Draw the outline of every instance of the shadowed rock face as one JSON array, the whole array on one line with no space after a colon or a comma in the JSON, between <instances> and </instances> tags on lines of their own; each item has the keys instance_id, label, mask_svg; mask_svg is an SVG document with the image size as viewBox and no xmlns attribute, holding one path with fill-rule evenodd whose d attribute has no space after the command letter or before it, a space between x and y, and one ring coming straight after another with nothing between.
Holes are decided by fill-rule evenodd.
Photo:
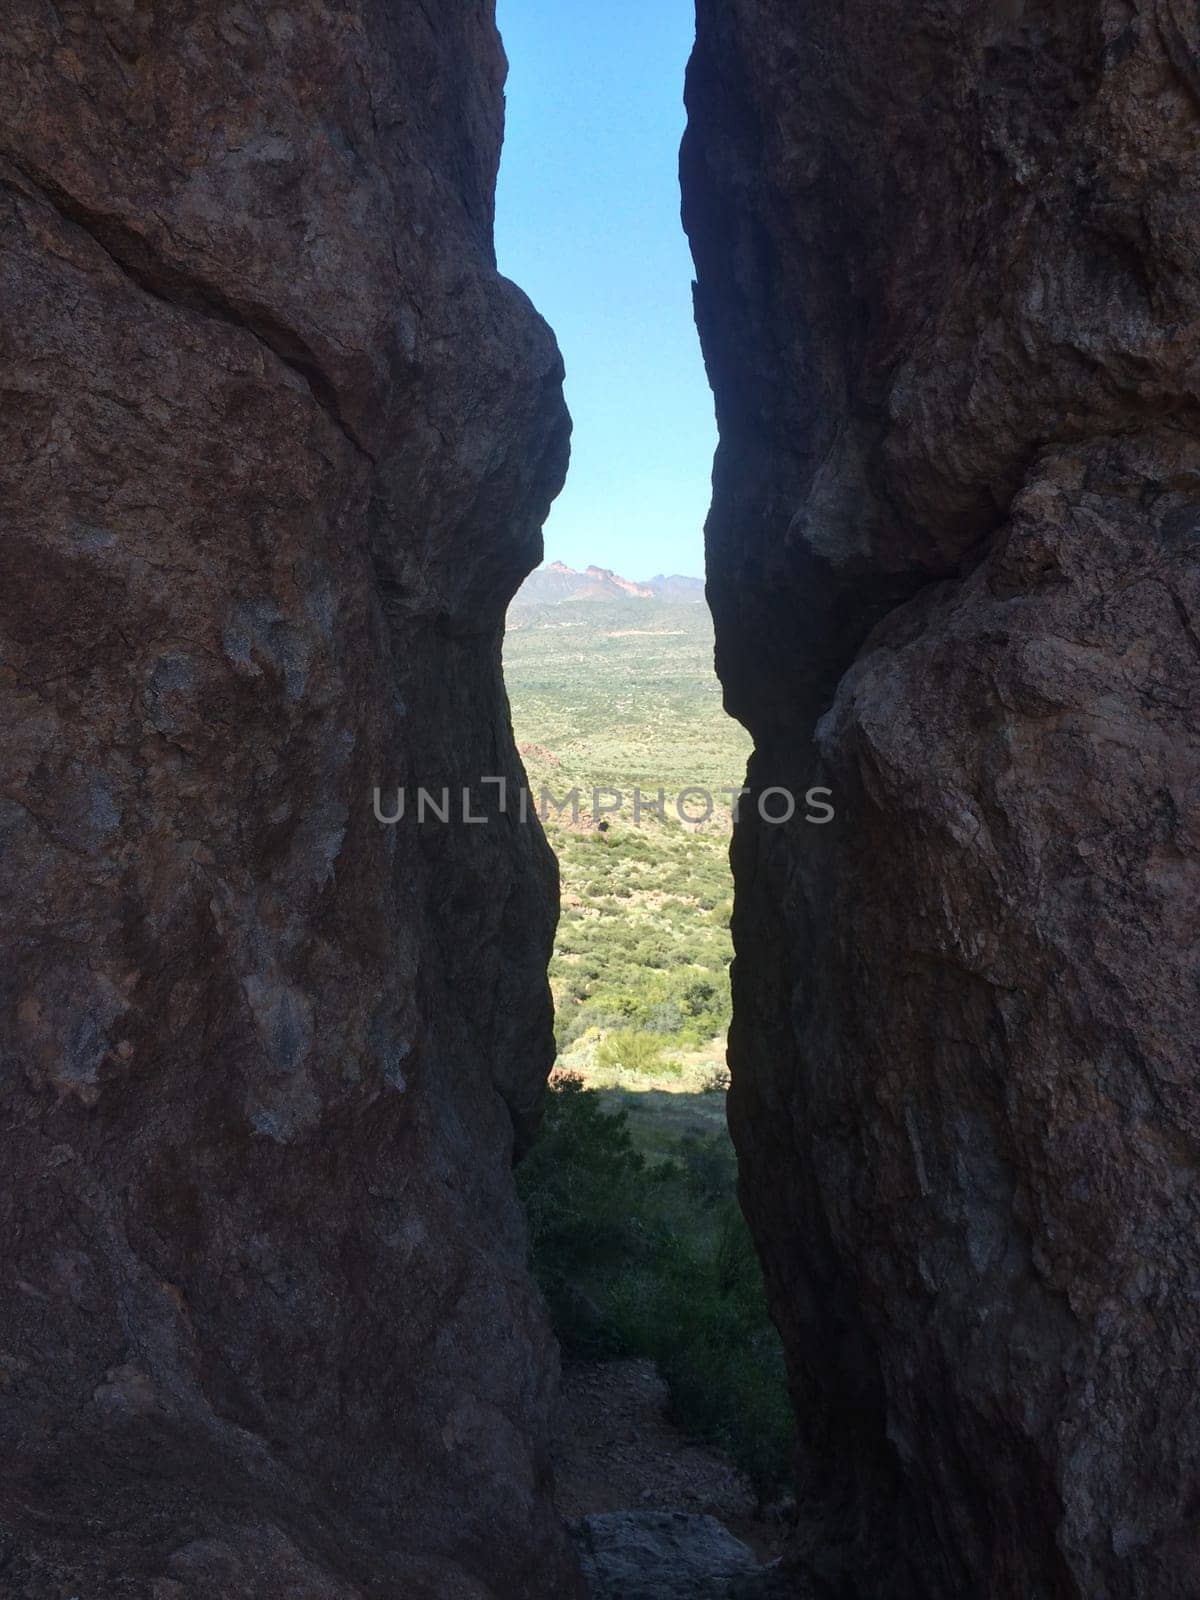
<instances>
[{"instance_id":1,"label":"shadowed rock face","mask_svg":"<svg viewBox=\"0 0 1200 1600\"><path fill-rule=\"evenodd\" d=\"M573 1595L576 1568L548 1504L546 1428L552 1349L525 1267L509 1161L530 1131L553 1049L545 967L556 913L554 865L535 827L380 827L372 813L372 786L452 785L518 771L499 672L505 603L540 556L539 526L564 472L568 431L554 339L492 260L492 193L501 132L503 59L487 2L113 4L12 0L0 31L0 427L4 571L0 592L0 888L6 943L0 991L0 1593L22 1600L529 1597Z\"/></svg>"},{"instance_id":2,"label":"shadowed rock face","mask_svg":"<svg viewBox=\"0 0 1200 1600\"><path fill-rule=\"evenodd\" d=\"M571 1528L578 1546L591 1600L766 1600L768 1592L756 1555L712 1516L672 1512L589 1514Z\"/></svg>"},{"instance_id":3,"label":"shadowed rock face","mask_svg":"<svg viewBox=\"0 0 1200 1600\"><path fill-rule=\"evenodd\" d=\"M1172 0L944 5L940 0L854 0L835 8L772 0L701 0L684 159L685 211L698 263L697 309L722 427L709 545L709 589L728 704L757 737L751 783L835 790L836 824L766 827L751 813L738 830L732 1117L744 1188L789 1354L801 1434L802 1504L821 1541L812 1566L855 1596L1180 1600L1200 1592L1197 1248L1200 713L1200 46L1195 9Z\"/></svg>"}]
</instances>

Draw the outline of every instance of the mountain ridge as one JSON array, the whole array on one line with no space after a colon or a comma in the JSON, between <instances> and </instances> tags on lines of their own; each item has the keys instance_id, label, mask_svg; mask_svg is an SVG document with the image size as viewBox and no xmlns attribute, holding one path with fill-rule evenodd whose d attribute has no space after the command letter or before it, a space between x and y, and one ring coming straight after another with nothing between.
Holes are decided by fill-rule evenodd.
<instances>
[{"instance_id":1,"label":"mountain ridge","mask_svg":"<svg viewBox=\"0 0 1200 1600\"><path fill-rule=\"evenodd\" d=\"M552 604L578 601L655 600L670 604L690 604L703 602L704 597L704 580L680 574L659 574L645 582L633 582L610 569L591 564L581 572L558 560L541 566L528 577L515 598L515 604Z\"/></svg>"}]
</instances>

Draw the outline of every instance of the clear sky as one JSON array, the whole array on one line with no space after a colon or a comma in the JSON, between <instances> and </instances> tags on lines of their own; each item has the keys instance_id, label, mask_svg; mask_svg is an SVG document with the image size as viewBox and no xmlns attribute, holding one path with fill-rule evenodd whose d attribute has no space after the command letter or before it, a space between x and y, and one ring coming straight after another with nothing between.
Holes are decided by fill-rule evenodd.
<instances>
[{"instance_id":1,"label":"clear sky","mask_svg":"<svg viewBox=\"0 0 1200 1600\"><path fill-rule=\"evenodd\" d=\"M703 525L708 505L716 425L691 311L692 262L679 220L678 149L685 119L682 101L684 70L694 36L694 0L498 0L498 18L510 62L507 131L497 204L497 247L500 270L520 285L555 329L565 358L567 398L575 423L571 474L546 526L546 556L579 567L595 562L635 579L674 572L703 576Z\"/></svg>"}]
</instances>

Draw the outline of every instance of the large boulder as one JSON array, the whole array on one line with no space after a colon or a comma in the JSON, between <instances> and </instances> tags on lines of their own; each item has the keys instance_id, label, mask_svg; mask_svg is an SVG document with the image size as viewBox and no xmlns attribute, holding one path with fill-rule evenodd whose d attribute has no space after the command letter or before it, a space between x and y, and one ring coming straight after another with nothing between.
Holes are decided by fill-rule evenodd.
<instances>
[{"instance_id":1,"label":"large boulder","mask_svg":"<svg viewBox=\"0 0 1200 1600\"><path fill-rule=\"evenodd\" d=\"M775 1591L761 1585L775 1576L773 1569L761 1567L753 1551L711 1516L678 1512L625 1512L590 1515L572 1525L590 1600L753 1600L766 1600Z\"/></svg>"},{"instance_id":2,"label":"large boulder","mask_svg":"<svg viewBox=\"0 0 1200 1600\"><path fill-rule=\"evenodd\" d=\"M518 773L498 660L505 604L540 556L539 526L564 473L568 431L555 342L518 290L497 275L490 238L505 64L488 5L164 0L11 0L0 33L0 470L4 579L0 589L0 888L5 942L0 998L0 1591L21 1600L531 1597L573 1594L577 1568L548 1496L548 1423L555 1355L531 1282L509 1166L532 1129L553 1046L545 969L557 906L554 865L536 828L496 814L489 826L379 824L371 791L424 783L433 792Z\"/></svg>"},{"instance_id":3,"label":"large boulder","mask_svg":"<svg viewBox=\"0 0 1200 1600\"><path fill-rule=\"evenodd\" d=\"M750 797L734 845L738 884L731 1111L744 1191L789 1357L801 1437L801 1495L814 1567L846 1595L1043 1600L1188 1600L1200 1591L1200 1249L1198 1243L1200 968L1200 35L1196 10L1172 0L850 0L836 8L769 0L701 0L684 159L685 212L698 264L697 309L722 430L707 553L727 704L755 734L752 787L832 788L836 822L767 824Z\"/></svg>"}]
</instances>

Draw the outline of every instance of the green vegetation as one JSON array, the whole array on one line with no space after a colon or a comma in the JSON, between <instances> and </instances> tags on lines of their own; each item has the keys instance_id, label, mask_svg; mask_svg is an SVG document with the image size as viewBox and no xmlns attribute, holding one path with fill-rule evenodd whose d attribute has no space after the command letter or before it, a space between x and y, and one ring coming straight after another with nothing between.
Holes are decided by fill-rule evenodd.
<instances>
[{"instance_id":1,"label":"green vegetation","mask_svg":"<svg viewBox=\"0 0 1200 1600\"><path fill-rule=\"evenodd\" d=\"M509 613L505 666L519 742L534 743L552 754L550 762L528 761L532 778L546 780L557 795L574 784L612 786L629 794L636 785L653 794L661 785L671 796L692 784L715 790L741 783L750 746L745 732L722 712L720 687L713 670L713 635L710 615L703 604L673 605L653 601L583 602L530 606L518 601Z\"/></svg>"},{"instance_id":2,"label":"green vegetation","mask_svg":"<svg viewBox=\"0 0 1200 1600\"><path fill-rule=\"evenodd\" d=\"M789 1467L791 1424L780 1347L767 1313L759 1266L735 1198L735 1165L724 1116L724 1055L729 1006L731 884L727 857L730 825L728 796L698 827L681 822L672 803L679 790L697 785L714 793L740 784L750 744L743 730L723 714L712 666L712 624L704 606L632 602L515 606L504 656L515 728L535 798L545 786L558 800L575 787L584 795L578 823L550 808L545 825L562 867L562 918L551 973L561 1054L542 1135L520 1172L536 1271L564 1348L574 1354L651 1356L667 1382L677 1419L692 1435L724 1447L765 1497L781 1486ZM668 794L664 817L646 811L634 825L633 787ZM590 815L593 788L622 790L623 812L601 818Z\"/></svg>"},{"instance_id":3,"label":"green vegetation","mask_svg":"<svg viewBox=\"0 0 1200 1600\"><path fill-rule=\"evenodd\" d=\"M551 976L563 1062L586 1073L598 1036L612 1030L653 1034L662 1048L645 1062L703 1052L714 1065L722 1060L729 1010L731 884L727 856L730 827L729 799L718 792L740 785L751 745L743 729L723 713L712 665L712 626L706 607L633 600L622 604L590 602L514 607L504 652L514 725L535 800L546 790L558 800L575 788L583 798L578 826L546 805L546 829L559 858L564 892L559 938ZM716 801L712 818L699 827L681 823L675 807L677 794L690 787L706 788ZM619 814L592 819L594 790L619 790L626 802ZM665 791L665 819L646 809L635 826L632 799L636 786L653 802ZM697 799L689 814L701 816L705 805Z\"/></svg>"},{"instance_id":4,"label":"green vegetation","mask_svg":"<svg viewBox=\"0 0 1200 1600\"><path fill-rule=\"evenodd\" d=\"M675 1158L652 1163L635 1145L625 1112L604 1110L600 1092L565 1074L553 1086L542 1136L519 1171L518 1181L529 1219L534 1264L557 1331L567 1353L595 1357L646 1356L655 1360L669 1388L674 1415L688 1433L725 1450L766 1500L784 1484L789 1468L793 1429L778 1338L767 1316L760 1270L744 1220L734 1200L732 1152L722 1134L689 1135L677 1141Z\"/></svg>"}]
</instances>

